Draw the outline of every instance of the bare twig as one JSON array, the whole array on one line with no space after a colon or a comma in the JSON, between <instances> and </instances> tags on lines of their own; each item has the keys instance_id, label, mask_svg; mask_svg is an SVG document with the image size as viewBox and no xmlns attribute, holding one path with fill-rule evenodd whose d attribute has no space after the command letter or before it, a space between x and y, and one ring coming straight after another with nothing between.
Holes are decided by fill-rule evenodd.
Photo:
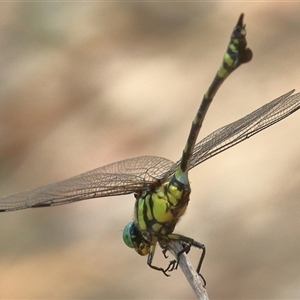
<instances>
[{"instance_id":1,"label":"bare twig","mask_svg":"<svg viewBox=\"0 0 300 300\"><path fill-rule=\"evenodd\" d=\"M193 267L188 257L184 252L180 257L179 261L179 265L181 269L192 288L194 292L197 297L197 299L204 300L209 300L206 288L203 285L202 279L201 278ZM173 257L177 258L179 256L177 255L183 248L180 242L176 241L173 241L168 244L169 251L175 256Z\"/></svg>"}]
</instances>

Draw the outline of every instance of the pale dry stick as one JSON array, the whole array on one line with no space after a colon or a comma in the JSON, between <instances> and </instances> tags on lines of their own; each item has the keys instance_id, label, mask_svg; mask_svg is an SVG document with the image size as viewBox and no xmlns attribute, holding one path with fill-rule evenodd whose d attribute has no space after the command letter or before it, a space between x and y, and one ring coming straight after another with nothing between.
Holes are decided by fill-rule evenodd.
<instances>
[{"instance_id":1,"label":"pale dry stick","mask_svg":"<svg viewBox=\"0 0 300 300\"><path fill-rule=\"evenodd\" d=\"M202 300L210 300L209 299L206 288L203 286L203 282L201 278L192 265L186 253L181 253L179 261L179 265L186 278L193 290L197 298L197 299ZM180 242L178 241L173 241L169 243L168 244L168 249L174 256L176 258L178 257L177 253L179 253L183 248Z\"/></svg>"}]
</instances>

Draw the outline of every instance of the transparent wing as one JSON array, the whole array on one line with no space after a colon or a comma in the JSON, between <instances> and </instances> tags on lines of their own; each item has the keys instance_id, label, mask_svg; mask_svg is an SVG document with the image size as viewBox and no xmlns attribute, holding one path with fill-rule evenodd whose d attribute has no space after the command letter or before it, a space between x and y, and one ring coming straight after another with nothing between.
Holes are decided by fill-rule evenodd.
<instances>
[{"instance_id":1,"label":"transparent wing","mask_svg":"<svg viewBox=\"0 0 300 300\"><path fill-rule=\"evenodd\" d=\"M5 197L0 199L0 212L36 207L64 204L87 199L127 194L146 189L157 180L173 173L179 166L180 160L176 163L164 158L149 156L144 156L121 161L107 165L63 181L28 191ZM294 90L274 100L241 119L218 129L195 145L191 160L190 169L191 169L204 161L237 144L285 118L300 108L300 93L293 94Z\"/></svg>"},{"instance_id":2,"label":"transparent wing","mask_svg":"<svg viewBox=\"0 0 300 300\"><path fill-rule=\"evenodd\" d=\"M300 108L300 93L293 94L294 89L270 102L242 118L236 121L218 129L206 137L196 144L191 158L190 169L193 168L204 161L216 155L237 144L280 121L295 112ZM179 164L179 160L175 165L175 169Z\"/></svg>"},{"instance_id":3,"label":"transparent wing","mask_svg":"<svg viewBox=\"0 0 300 300\"><path fill-rule=\"evenodd\" d=\"M117 162L95 169L69 179L31 190L8 196L0 199L0 212L16 210L34 207L40 207L64 204L87 199L111 196L128 194L145 189L151 185L155 180L159 178L159 175L169 170L174 163L168 159L151 156L143 156Z\"/></svg>"},{"instance_id":4,"label":"transparent wing","mask_svg":"<svg viewBox=\"0 0 300 300\"><path fill-rule=\"evenodd\" d=\"M218 129L203 139L195 145L191 159L189 169L191 169L208 159L239 143L287 117L296 111L300 108L300 93L293 94L294 89L270 102L242 118ZM171 174L176 171L180 164L180 160L178 160L167 173Z\"/></svg>"}]
</instances>

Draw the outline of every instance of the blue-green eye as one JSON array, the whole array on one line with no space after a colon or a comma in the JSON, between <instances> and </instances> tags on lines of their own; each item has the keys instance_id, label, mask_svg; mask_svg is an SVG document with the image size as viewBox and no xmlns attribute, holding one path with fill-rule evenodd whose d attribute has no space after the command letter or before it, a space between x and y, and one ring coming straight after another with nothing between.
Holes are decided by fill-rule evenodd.
<instances>
[{"instance_id":1,"label":"blue-green eye","mask_svg":"<svg viewBox=\"0 0 300 300\"><path fill-rule=\"evenodd\" d=\"M134 248L134 244L132 238L135 238L132 235L134 223L133 222L129 222L131 223L128 223L125 227L123 231L123 240L126 245L131 248Z\"/></svg>"}]
</instances>

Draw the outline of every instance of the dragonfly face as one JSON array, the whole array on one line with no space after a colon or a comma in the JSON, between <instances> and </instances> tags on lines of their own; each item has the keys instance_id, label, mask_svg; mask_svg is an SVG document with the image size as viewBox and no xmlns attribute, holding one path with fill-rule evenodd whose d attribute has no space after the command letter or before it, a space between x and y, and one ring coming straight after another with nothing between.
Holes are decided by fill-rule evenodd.
<instances>
[{"instance_id":1,"label":"dragonfly face","mask_svg":"<svg viewBox=\"0 0 300 300\"><path fill-rule=\"evenodd\" d=\"M143 256L148 254L150 250L151 242L146 239L138 228L134 222L129 222L125 227L123 231L123 240L126 245L131 248L135 249L135 251L139 254Z\"/></svg>"}]
</instances>

